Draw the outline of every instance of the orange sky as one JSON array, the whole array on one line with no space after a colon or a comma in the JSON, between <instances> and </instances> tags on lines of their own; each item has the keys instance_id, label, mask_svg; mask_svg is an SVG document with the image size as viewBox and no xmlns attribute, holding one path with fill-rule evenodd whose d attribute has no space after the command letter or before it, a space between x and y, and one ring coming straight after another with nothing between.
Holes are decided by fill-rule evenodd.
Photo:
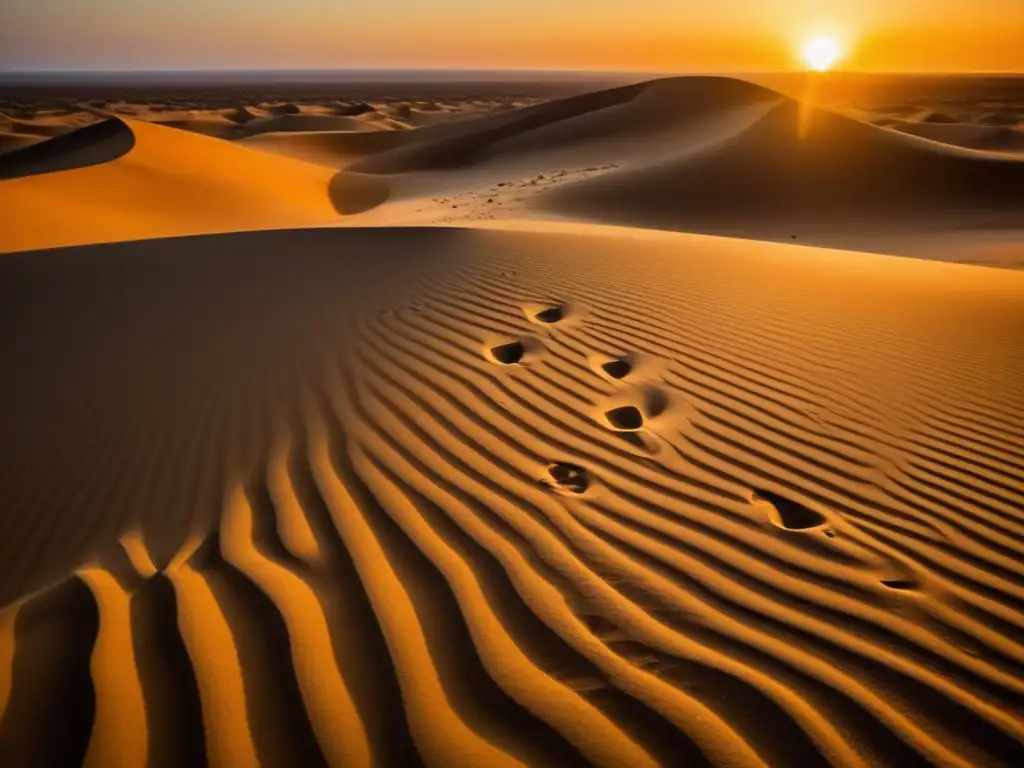
<instances>
[{"instance_id":1,"label":"orange sky","mask_svg":"<svg viewBox=\"0 0 1024 768\"><path fill-rule=\"evenodd\" d=\"M159 4L145 0L4 0L0 14L0 69L46 69L363 68L469 68L663 71L767 71L800 67L796 53L802 40L819 33L836 34L848 52L843 68L872 71L1024 71L1024 0L572 0L366 0L184 0Z\"/></svg>"}]
</instances>

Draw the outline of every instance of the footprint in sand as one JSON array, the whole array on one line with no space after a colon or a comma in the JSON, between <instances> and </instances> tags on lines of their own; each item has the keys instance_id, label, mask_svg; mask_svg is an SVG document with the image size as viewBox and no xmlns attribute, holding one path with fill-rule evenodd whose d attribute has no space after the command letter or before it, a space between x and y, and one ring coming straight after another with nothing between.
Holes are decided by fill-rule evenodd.
<instances>
[{"instance_id":1,"label":"footprint in sand","mask_svg":"<svg viewBox=\"0 0 1024 768\"><path fill-rule=\"evenodd\" d=\"M523 311L527 318L532 322L543 325L551 325L562 322L575 312L572 306L566 303L554 303L552 304L529 304L522 307Z\"/></svg>"},{"instance_id":2,"label":"footprint in sand","mask_svg":"<svg viewBox=\"0 0 1024 768\"><path fill-rule=\"evenodd\" d=\"M551 324L558 322L564 319L565 313L563 307L559 306L555 306L542 311L535 314L534 319L540 322Z\"/></svg>"},{"instance_id":3,"label":"footprint in sand","mask_svg":"<svg viewBox=\"0 0 1024 768\"><path fill-rule=\"evenodd\" d=\"M623 351L613 355L595 352L586 354L588 363L592 371L603 379L617 385L625 385L664 382L666 371L670 366L669 361L632 351Z\"/></svg>"},{"instance_id":4,"label":"footprint in sand","mask_svg":"<svg viewBox=\"0 0 1024 768\"><path fill-rule=\"evenodd\" d=\"M643 428L644 422L644 416L638 407L629 405L631 406L621 406L605 411L604 416L611 427L620 431L637 431Z\"/></svg>"},{"instance_id":5,"label":"footprint in sand","mask_svg":"<svg viewBox=\"0 0 1024 768\"><path fill-rule=\"evenodd\" d=\"M826 528L828 520L823 514L767 490L755 489L750 496L751 503L768 509L769 518L773 524L783 529L791 531L822 531L831 538L832 532Z\"/></svg>"},{"instance_id":6,"label":"footprint in sand","mask_svg":"<svg viewBox=\"0 0 1024 768\"><path fill-rule=\"evenodd\" d=\"M915 571L913 565L895 557L891 557L879 583L888 589L899 592L916 591L922 587L922 580Z\"/></svg>"},{"instance_id":7,"label":"footprint in sand","mask_svg":"<svg viewBox=\"0 0 1024 768\"><path fill-rule=\"evenodd\" d=\"M625 402L605 409L603 413L604 419L609 426L617 431L628 432L635 432L643 429L648 420L660 416L668 409L669 401L667 393L659 387L653 386L644 386L636 389L631 398L632 402Z\"/></svg>"},{"instance_id":8,"label":"footprint in sand","mask_svg":"<svg viewBox=\"0 0 1024 768\"><path fill-rule=\"evenodd\" d=\"M595 354L588 355L588 361L592 370L601 377L616 382L622 382L628 378L642 378L637 376L640 359L635 353L629 352L610 357L605 355Z\"/></svg>"},{"instance_id":9,"label":"footprint in sand","mask_svg":"<svg viewBox=\"0 0 1024 768\"><path fill-rule=\"evenodd\" d=\"M613 379L620 380L628 376L633 371L633 365L631 361L625 358L619 358L603 363L600 367L603 372L609 377Z\"/></svg>"},{"instance_id":10,"label":"footprint in sand","mask_svg":"<svg viewBox=\"0 0 1024 768\"><path fill-rule=\"evenodd\" d=\"M771 491L756 489L751 494L750 500L754 505L767 508L769 517L772 523L785 530L803 533L812 532L822 532L827 538L832 538L836 535L829 526L829 520L825 515ZM878 581L887 589L899 592L913 591L920 588L920 580L912 573L910 567L894 560L887 569L890 573Z\"/></svg>"},{"instance_id":11,"label":"footprint in sand","mask_svg":"<svg viewBox=\"0 0 1024 768\"><path fill-rule=\"evenodd\" d=\"M542 482L556 492L564 494L579 495L584 493L591 485L591 479L587 470L581 466L569 463L561 462L550 464L547 469L550 477L542 480Z\"/></svg>"},{"instance_id":12,"label":"footprint in sand","mask_svg":"<svg viewBox=\"0 0 1024 768\"><path fill-rule=\"evenodd\" d=\"M669 403L667 394L658 387L648 386L639 388L634 388L628 398L619 397L611 401L600 411L598 420L633 446L641 449L648 454L658 454L661 449L660 441L647 429L649 420L658 417L667 410Z\"/></svg>"},{"instance_id":13,"label":"footprint in sand","mask_svg":"<svg viewBox=\"0 0 1024 768\"><path fill-rule=\"evenodd\" d=\"M531 338L522 338L502 341L496 344L486 346L484 353L485 358L494 363L504 366L522 365L539 357L544 348L540 342Z\"/></svg>"}]
</instances>

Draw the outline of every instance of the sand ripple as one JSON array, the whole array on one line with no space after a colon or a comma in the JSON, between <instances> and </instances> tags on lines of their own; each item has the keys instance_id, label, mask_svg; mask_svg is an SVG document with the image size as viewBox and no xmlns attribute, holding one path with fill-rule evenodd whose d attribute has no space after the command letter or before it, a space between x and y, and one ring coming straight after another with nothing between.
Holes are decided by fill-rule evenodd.
<instances>
[{"instance_id":1,"label":"sand ripple","mask_svg":"<svg viewBox=\"0 0 1024 768\"><path fill-rule=\"evenodd\" d=\"M1024 514L1023 366L1024 275L968 267L682 235L554 226L518 232L427 229L315 230L207 236L10 255L0 262L0 341L5 359L0 496L0 744L4 765L662 766L1012 766L1024 763Z\"/></svg>"}]
</instances>

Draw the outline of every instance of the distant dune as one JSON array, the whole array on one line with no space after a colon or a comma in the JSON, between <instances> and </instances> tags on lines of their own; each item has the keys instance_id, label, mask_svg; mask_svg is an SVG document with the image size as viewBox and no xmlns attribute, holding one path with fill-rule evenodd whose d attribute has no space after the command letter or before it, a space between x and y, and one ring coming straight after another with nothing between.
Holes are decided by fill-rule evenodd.
<instances>
[{"instance_id":1,"label":"distant dune","mask_svg":"<svg viewBox=\"0 0 1024 768\"><path fill-rule=\"evenodd\" d=\"M29 146L45 141L45 137L41 137L36 135L12 132L10 133L0 133L0 155L22 149Z\"/></svg>"},{"instance_id":2,"label":"distant dune","mask_svg":"<svg viewBox=\"0 0 1024 768\"><path fill-rule=\"evenodd\" d=\"M272 92L129 100L7 105L0 131L37 141L0 157L0 766L443 768L523 767L704 768L1019 768L1024 751L1024 158L965 146L1015 134L1014 127L983 125L958 101L889 111L817 109L751 82L703 77L664 79L537 104L522 96L457 101L426 92L347 102ZM987 93L972 114L1013 108ZM926 108L956 120L910 123ZM21 132L26 124L54 127L52 138Z\"/></svg>"},{"instance_id":3,"label":"distant dune","mask_svg":"<svg viewBox=\"0 0 1024 768\"><path fill-rule=\"evenodd\" d=\"M718 141L701 151L621 171L561 188L549 196L548 203L559 211L635 225L705 231L704 226L753 227L766 224L768 233L786 226L796 229L829 219L853 221L886 220L895 227L912 218L921 223L940 217L958 216L970 221L980 209L990 219L1021 222L1020 211L1024 201L1024 161L961 151L923 142L824 111L807 109L787 100L752 121L745 116L732 134L720 132Z\"/></svg>"},{"instance_id":4,"label":"distant dune","mask_svg":"<svg viewBox=\"0 0 1024 768\"><path fill-rule=\"evenodd\" d=\"M447 200L449 207L478 210L482 201L513 208L516 217L554 215L580 220L778 240L796 240L834 247L925 255L934 252L962 259L975 250L966 232L979 232L978 247L987 247L995 232L1024 230L1024 157L1010 156L1024 135L1011 130L943 123L890 123L902 133L802 104L760 86L724 78L673 78L596 93L407 134L399 146L358 159L336 156L335 163L360 172L402 177L393 184L395 199L417 199L469 183L477 183L476 193ZM909 240L918 234L953 233L947 242ZM947 133L945 143L905 135L908 126L934 140ZM318 161L332 162L325 151Z\"/></svg>"},{"instance_id":5,"label":"distant dune","mask_svg":"<svg viewBox=\"0 0 1024 768\"><path fill-rule=\"evenodd\" d=\"M244 146L332 167L344 167L367 155L388 150L408 142L413 136L403 131L303 131L299 132L268 132L241 139L238 142Z\"/></svg>"},{"instance_id":6,"label":"distant dune","mask_svg":"<svg viewBox=\"0 0 1024 768\"><path fill-rule=\"evenodd\" d=\"M375 127L375 123L359 120L353 117L317 114L286 114L255 119L246 123L243 129L239 132L238 137L244 137L264 133L290 131L373 131L380 129Z\"/></svg>"},{"instance_id":7,"label":"distant dune","mask_svg":"<svg viewBox=\"0 0 1024 768\"><path fill-rule=\"evenodd\" d=\"M959 123L949 124L920 123L909 121L897 121L890 126L902 132L918 136L942 143L978 150L1004 152L1024 152L1024 132L1007 127L1000 127L992 125Z\"/></svg>"},{"instance_id":8,"label":"distant dune","mask_svg":"<svg viewBox=\"0 0 1024 768\"><path fill-rule=\"evenodd\" d=\"M666 140L689 122L703 120L711 113L765 104L782 97L756 85L725 78L679 78L597 92L445 126L434 126L418 140L400 149L362 162L354 169L376 173L393 173L462 167L499 159L507 163L539 153L560 152L575 160L583 159L581 149L592 147L601 154L586 159L609 159L608 150L631 153L667 151ZM659 146L651 148L639 139L662 138Z\"/></svg>"},{"instance_id":9,"label":"distant dune","mask_svg":"<svg viewBox=\"0 0 1024 768\"><path fill-rule=\"evenodd\" d=\"M0 243L0 252L80 244L243 229L264 229L329 223L339 217L339 211L366 210L368 200L386 198L386 184L382 179L330 184L336 173L328 168L259 152L211 138L144 122L110 120L0 158L0 178L8 178L0 189L0 204L9 220ZM367 186L374 191L367 198L360 190Z\"/></svg>"}]
</instances>

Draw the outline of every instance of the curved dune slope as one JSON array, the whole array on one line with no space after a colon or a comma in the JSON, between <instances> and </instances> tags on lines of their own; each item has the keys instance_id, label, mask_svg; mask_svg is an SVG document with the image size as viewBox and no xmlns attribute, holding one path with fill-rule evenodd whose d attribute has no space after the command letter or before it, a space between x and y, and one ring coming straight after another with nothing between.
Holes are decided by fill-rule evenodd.
<instances>
[{"instance_id":1,"label":"curved dune slope","mask_svg":"<svg viewBox=\"0 0 1024 768\"><path fill-rule=\"evenodd\" d=\"M783 97L762 87L731 78L691 77L664 79L582 95L490 115L442 121L409 130L368 132L316 130L259 134L240 140L259 149L368 173L391 174L438 170L457 172L481 163L527 165L541 167L654 157L674 152L721 130L723 116L756 115Z\"/></svg>"},{"instance_id":2,"label":"curved dune slope","mask_svg":"<svg viewBox=\"0 0 1024 768\"><path fill-rule=\"evenodd\" d=\"M130 152L135 145L135 135L130 127L121 120L115 118L100 122L42 142L28 146L0 158L0 180L64 171L98 165L112 161Z\"/></svg>"},{"instance_id":3,"label":"curved dune slope","mask_svg":"<svg viewBox=\"0 0 1024 768\"><path fill-rule=\"evenodd\" d=\"M16 133L4 133L0 132L0 155L15 152L19 150L42 142L47 139L36 135Z\"/></svg>"},{"instance_id":4,"label":"curved dune slope","mask_svg":"<svg viewBox=\"0 0 1024 768\"><path fill-rule=\"evenodd\" d=\"M227 116L215 114L208 114L197 117L186 118L174 117L168 118L160 117L147 120L147 122L158 125L225 140L230 140L239 134L239 125Z\"/></svg>"},{"instance_id":5,"label":"curved dune slope","mask_svg":"<svg viewBox=\"0 0 1024 768\"><path fill-rule=\"evenodd\" d=\"M1024 110L1012 109L986 113L975 118L975 122L982 125L995 126L1020 126L1024 121Z\"/></svg>"},{"instance_id":6,"label":"curved dune slope","mask_svg":"<svg viewBox=\"0 0 1024 768\"><path fill-rule=\"evenodd\" d=\"M1011 152L1024 151L1024 132L1007 127L958 123L954 124L924 123L905 121L895 121L889 126L902 132L944 143L968 148L988 151Z\"/></svg>"},{"instance_id":7,"label":"curved dune slope","mask_svg":"<svg viewBox=\"0 0 1024 768\"><path fill-rule=\"evenodd\" d=\"M237 140L239 144L259 150L333 167L344 167L367 155L385 151L410 142L418 131L402 130L382 131L306 131L262 133Z\"/></svg>"},{"instance_id":8,"label":"curved dune slope","mask_svg":"<svg viewBox=\"0 0 1024 768\"><path fill-rule=\"evenodd\" d=\"M653 227L740 233L746 236L780 235L804 227L871 222L888 226L936 221L1020 226L1024 191L1024 160L942 146L786 100L759 118L697 151L643 164L557 188L544 198L543 205L550 210L593 219Z\"/></svg>"},{"instance_id":9,"label":"curved dune slope","mask_svg":"<svg viewBox=\"0 0 1024 768\"><path fill-rule=\"evenodd\" d=\"M117 121L83 129L0 160L0 167L37 175L0 181L0 210L4 211L5 223L0 249L10 251L187 234L323 224L337 219L339 211L351 207L328 188L334 175L333 170L291 159L277 157L204 136L137 121ZM41 160L18 162L21 153L37 153ZM99 162L90 167L59 170L63 166L80 165ZM96 133L103 131L113 134L93 142ZM114 158L132 139L135 146Z\"/></svg>"},{"instance_id":10,"label":"curved dune slope","mask_svg":"<svg viewBox=\"0 0 1024 768\"><path fill-rule=\"evenodd\" d=\"M203 236L10 255L0 260L0 402L0 562L0 750L7 765L208 766L751 766L1018 766L1024 764L1024 496L1024 274L671 233L536 225L533 231L332 228Z\"/></svg>"},{"instance_id":11,"label":"curved dune slope","mask_svg":"<svg viewBox=\"0 0 1024 768\"><path fill-rule=\"evenodd\" d=\"M679 135L679 128L717 113L762 108L782 98L774 92L738 79L714 77L688 77L659 80L586 94L471 120L422 128L410 133L416 139L406 146L367 158L352 166L353 171L387 174L460 168L489 160L506 162L538 153L556 152L563 158L609 159L609 152L627 151L629 156L664 152L688 137Z\"/></svg>"}]
</instances>

